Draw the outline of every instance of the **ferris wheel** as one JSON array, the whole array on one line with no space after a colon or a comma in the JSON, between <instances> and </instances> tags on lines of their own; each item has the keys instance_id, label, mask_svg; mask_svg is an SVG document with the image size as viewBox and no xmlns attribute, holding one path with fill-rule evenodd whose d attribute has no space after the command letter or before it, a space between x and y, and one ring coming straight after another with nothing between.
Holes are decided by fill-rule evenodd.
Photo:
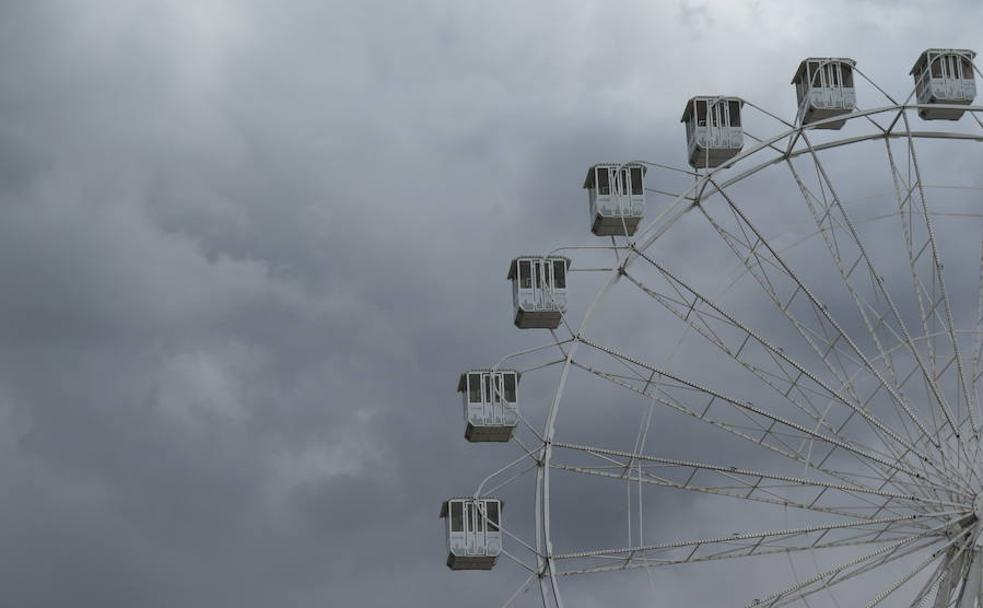
<instances>
[{"instance_id":1,"label":"ferris wheel","mask_svg":"<svg viewBox=\"0 0 983 608\"><path fill-rule=\"evenodd\" d=\"M470 492L442 503L450 569L503 571L503 606L684 605L983 608L983 259L983 107L974 106L976 69L969 49L928 49L911 68L915 88L907 98L894 98L845 57L802 60L793 78L799 106L793 122L739 97L697 96L683 110L689 168L644 161L599 163L585 177L591 233L603 239L514 258L509 267L515 326L547 338L459 376L468 439L482 459L501 463Z\"/></svg>"}]
</instances>

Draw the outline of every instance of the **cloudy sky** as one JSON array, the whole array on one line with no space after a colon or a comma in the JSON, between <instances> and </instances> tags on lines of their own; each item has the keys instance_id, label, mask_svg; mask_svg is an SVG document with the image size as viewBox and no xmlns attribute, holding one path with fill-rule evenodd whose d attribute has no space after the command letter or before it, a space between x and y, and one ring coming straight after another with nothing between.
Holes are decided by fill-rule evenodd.
<instances>
[{"instance_id":1,"label":"cloudy sky","mask_svg":"<svg viewBox=\"0 0 983 608\"><path fill-rule=\"evenodd\" d=\"M0 602L12 606L473 606L501 603L522 577L513 567L479 575L448 572L437 514L442 497L470 493L479 479L512 459L514 451L465 443L455 384L462 367L485 366L535 340L511 327L506 269L511 256L589 242L582 184L584 169L595 161L640 158L680 166L685 163L680 113L686 98L697 93L728 93L752 99L790 118L795 97L788 82L800 58L811 55L849 56L890 91L908 92L907 72L920 50L930 46L979 48L983 8L976 2L781 1L545 2L182 0L13 0L0 6L0 395ZM642 585L605 594L584 588L567 606L593 606L617 596L627 605L662 606ZM667 598L686 597L683 575L659 579Z\"/></svg>"}]
</instances>

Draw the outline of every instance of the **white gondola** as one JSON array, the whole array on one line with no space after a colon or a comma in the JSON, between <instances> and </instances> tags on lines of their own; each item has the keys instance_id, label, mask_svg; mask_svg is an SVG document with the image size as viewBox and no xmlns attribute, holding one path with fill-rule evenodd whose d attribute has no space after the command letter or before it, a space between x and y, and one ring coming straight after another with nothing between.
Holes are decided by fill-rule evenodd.
<instances>
[{"instance_id":1,"label":"white gondola","mask_svg":"<svg viewBox=\"0 0 983 608\"><path fill-rule=\"evenodd\" d=\"M447 566L453 570L491 570L502 550L502 534L500 529L502 505L501 500L490 498L453 498L443 502L440 513L440 517L447 520Z\"/></svg>"},{"instance_id":2,"label":"white gondola","mask_svg":"<svg viewBox=\"0 0 983 608\"><path fill-rule=\"evenodd\" d=\"M910 73L914 77L917 100L919 104L930 105L969 105L974 101L976 94L974 67L975 52L967 49L928 49L919 56ZM924 108L919 110L919 117L929 120L959 120L966 110L958 108Z\"/></svg>"},{"instance_id":3,"label":"white gondola","mask_svg":"<svg viewBox=\"0 0 983 608\"><path fill-rule=\"evenodd\" d=\"M592 223L591 231L598 236L634 235L645 210L644 178L647 168L643 165L631 163L627 164L596 164L588 170L583 187L588 190L590 215Z\"/></svg>"},{"instance_id":4,"label":"white gondola","mask_svg":"<svg viewBox=\"0 0 983 608\"><path fill-rule=\"evenodd\" d=\"M457 392L463 393L464 416L467 423L465 437L470 442L508 442L518 421L518 405L517 394L519 375L515 370L471 370L460 375Z\"/></svg>"},{"instance_id":5,"label":"white gondola","mask_svg":"<svg viewBox=\"0 0 983 608\"><path fill-rule=\"evenodd\" d=\"M853 74L855 61L847 58L808 58L801 62L791 82L796 88L798 103L797 121L803 125L847 114L853 111L856 105L856 98ZM814 128L839 130L845 124L845 120L831 121Z\"/></svg>"},{"instance_id":6,"label":"white gondola","mask_svg":"<svg viewBox=\"0 0 983 608\"><path fill-rule=\"evenodd\" d=\"M566 276L570 263L568 258L560 256L537 257L533 256L522 256L512 260L507 277L512 282L513 294L514 324L521 329L538 328L556 329L559 325L566 308Z\"/></svg>"},{"instance_id":7,"label":"white gondola","mask_svg":"<svg viewBox=\"0 0 983 608\"><path fill-rule=\"evenodd\" d=\"M695 168L711 168L716 167L737 155L743 147L743 134L741 124L741 112L743 101L736 97L697 96L690 99L687 103L681 121L685 123L688 147L688 163Z\"/></svg>"}]
</instances>

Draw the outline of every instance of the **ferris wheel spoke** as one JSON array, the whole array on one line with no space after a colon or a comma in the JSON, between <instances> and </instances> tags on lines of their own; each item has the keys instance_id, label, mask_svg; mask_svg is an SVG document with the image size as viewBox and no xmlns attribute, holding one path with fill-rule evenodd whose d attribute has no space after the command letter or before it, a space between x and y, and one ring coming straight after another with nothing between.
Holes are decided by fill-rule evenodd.
<instances>
[{"instance_id":1,"label":"ferris wheel spoke","mask_svg":"<svg viewBox=\"0 0 983 608\"><path fill-rule=\"evenodd\" d=\"M792 280L796 286L789 303L800 293L805 293L818 317L836 333L837 339L841 338L847 342L855 357L862 361L863 365L879 382L890 395L894 404L917 426L922 438L926 438L942 452L942 445L913 411L910 404L893 384L874 366L872 362L846 334L830 314L827 307L821 303L796 274L788 266L761 235L759 230L749 221L726 192L718 188L718 192L732 211L756 238L754 244L744 243L751 251L758 250L757 257L761 251L767 251L774 261L772 265L783 268L788 278ZM769 284L759 278L758 282L789 321L798 329L800 334L813 348L817 353L821 353L815 341L810 338L809 332L804 330L804 324L789 313L787 302L784 306ZM937 464L934 458L927 458L922 454L921 463L927 463L943 477L954 483L959 484L945 469L945 464ZM848 389L848 394L855 394L850 378L837 374L831 365L827 364L829 371L838 377ZM889 295L881 284L881 292L888 303L893 316L900 319ZM702 206L701 209L705 216L726 241L728 238ZM747 265L748 271L758 277L754 266ZM958 429L953 423L951 427L958 438ZM910 336L906 335L906 343L911 344ZM823 360L828 362L828 358L822 353ZM888 449L894 450L892 446L887 445ZM732 244L732 249L737 253L736 249ZM880 430L875 428L875 435Z\"/></svg>"},{"instance_id":2,"label":"ferris wheel spoke","mask_svg":"<svg viewBox=\"0 0 983 608\"><path fill-rule=\"evenodd\" d=\"M655 394L643 394L677 410L695 411L687 407L676 407L680 400L668 391L674 388L682 392L701 394L710 398L699 418L704 419L706 414L715 403L723 404L747 417L764 430L761 438L752 440L760 445L777 425L789 432L796 432L803 442L814 440L838 447L852 454L879 464L889 469L902 471L915 479L922 479L924 475L912 469L900 460L893 460L870 450L806 427L798 423L768 411L750 402L742 401L706 386L683 378L679 375L641 362L609 348L596 343L582 336L579 341L584 344L656 374L660 381L654 386Z\"/></svg>"},{"instance_id":3,"label":"ferris wheel spoke","mask_svg":"<svg viewBox=\"0 0 983 608\"><path fill-rule=\"evenodd\" d=\"M743 559L778 554L890 543L909 537L913 531L896 525L907 523L911 518L887 518L863 522L835 523L695 539L650 545L574 552L555 555L554 559L560 561L586 561L583 567L563 571L567 574L574 573L584 574L623 569L662 567L710 561Z\"/></svg>"},{"instance_id":4,"label":"ferris wheel spoke","mask_svg":"<svg viewBox=\"0 0 983 608\"><path fill-rule=\"evenodd\" d=\"M798 502L804 507L814 506L830 492L843 494L866 504L868 508L885 509L884 505L868 497L885 498L896 505L902 504L913 509L915 505L929 508L968 509L972 507L965 502L925 498L909 493L892 492L863 485L839 483L790 475L763 472L735 466L728 466L634 453L613 449L554 441L554 447L578 452L602 459L611 465L606 468L567 465L554 462L552 466L575 472L625 478L635 475L642 475L640 481L702 491L725 490L741 490L732 494L747 500L759 492L782 504L793 502L786 496L775 494L775 490L794 488L814 488L819 494L811 499ZM672 479L654 474L659 470L672 472ZM706 485L710 479L732 485ZM693 484L698 473L702 478L701 484ZM632 468L635 463L642 463L644 467Z\"/></svg>"},{"instance_id":5,"label":"ferris wheel spoke","mask_svg":"<svg viewBox=\"0 0 983 608\"><path fill-rule=\"evenodd\" d=\"M527 591L530 586L538 576L539 572L534 571L523 581L501 606L501 608L511 608L518 597L522 594Z\"/></svg>"},{"instance_id":6,"label":"ferris wheel spoke","mask_svg":"<svg viewBox=\"0 0 983 608\"><path fill-rule=\"evenodd\" d=\"M742 260L749 274L753 275L778 309L792 324L801 336L821 358L830 373L841 382L849 395L856 398L856 391L853 386L851 377L847 375L840 358L838 342L846 335L836 326L836 336L830 337L830 332L823 315L827 314L822 306L817 306L813 299L814 311L821 328L818 332L810 328L791 313L790 306L797 296L805 291L804 286L795 275L789 275L797 284L791 296L784 300L779 299L771 284L763 279L755 270L755 266L748 263L751 257L758 257L755 251L764 241L760 236L753 244L744 242L744 246L752 253L746 256L741 256L737 247L727 235L726 231L701 207L704 215L730 247ZM884 438L875 427L874 432L883 443ZM817 340L826 342L825 348L820 347ZM837 363L839 370L835 369L830 359ZM923 457L919 465L924 467L925 458ZM891 388L886 382L882 382L883 387ZM758 266L764 267L759 257ZM822 307L824 314L819 314ZM850 355L844 355L850 360Z\"/></svg>"},{"instance_id":7,"label":"ferris wheel spoke","mask_svg":"<svg viewBox=\"0 0 983 608\"><path fill-rule=\"evenodd\" d=\"M633 391L655 402L722 428L758 445L764 445L764 439L769 437L778 444L779 449L789 453L797 451L786 440L791 439L801 442L806 441L803 437L792 432L783 432L775 429L776 423L772 420L767 423L739 410L750 426L721 420L716 420L708 415L711 407L716 400L716 396L710 395L710 401L699 413L694 409L689 407L681 400L668 393L667 389L678 389L685 392L707 394L696 388L685 384L672 384L659 374L657 383L652 381L660 370L652 366L647 366L636 359L620 357L613 351L593 345L634 375L629 377L596 368L573 360L573 365L597 376ZM754 438L753 433L762 433L762 437ZM636 363L642 370L633 368Z\"/></svg>"},{"instance_id":8,"label":"ferris wheel spoke","mask_svg":"<svg viewBox=\"0 0 983 608\"><path fill-rule=\"evenodd\" d=\"M842 223L833 212L834 207L826 193L828 189L820 178L818 186L819 196L807 186L803 177L796 168L792 159L786 159L786 165L798 187L800 193L816 224L817 231L822 237L841 278L863 320L868 333L876 345L881 357L892 377L896 382L896 373L891 352L886 350L878 332L880 328L887 325L888 311L879 311L864 300L852 281L855 271L862 267L863 255L856 255L852 262L845 262L843 250L846 245L841 245L837 233L844 229ZM820 176L818 156L811 155L817 171ZM807 146L811 145L804 135L803 140Z\"/></svg>"},{"instance_id":9,"label":"ferris wheel spoke","mask_svg":"<svg viewBox=\"0 0 983 608\"><path fill-rule=\"evenodd\" d=\"M877 482L882 488L889 484L902 491L925 495L925 486L935 487L934 483L926 479L918 480L917 484L913 482L905 482L896 478L897 470L893 474L886 474L871 463L857 457L860 462L872 469L874 476L866 476L853 472L847 473L830 469L824 462L818 464L810 459L801 450L795 451L788 447L786 442L772 443L768 438L777 438L784 434L759 426L749 428L716 419L708 415L709 407L697 412L680 401L655 398L657 402L683 414L691 416L762 448L835 478L850 484L860 484L858 480L866 477ZM615 384L651 399L653 395L624 381L613 378L610 374L574 362L574 366L582 368ZM940 489L950 493L955 491L948 487L941 487ZM801 440L800 436L794 437ZM957 494L962 492L955 490Z\"/></svg>"},{"instance_id":10,"label":"ferris wheel spoke","mask_svg":"<svg viewBox=\"0 0 983 608\"><path fill-rule=\"evenodd\" d=\"M973 495L963 481L950 478L946 472L941 470L935 465L929 466L924 459L917 459L927 479L931 475L930 468L941 474L943 478L952 482L948 488L935 487L938 489L945 489L950 493L962 494L967 497ZM876 385L860 404L865 409L882 389L882 385ZM897 385L898 390L903 390L906 385L915 375L918 367L914 367L908 373ZM889 472L880 487L883 487L890 483L897 485L897 471ZM925 494L930 488L924 484L907 484L906 487ZM844 429L854 416L852 412L836 430L836 435L841 436ZM838 448L832 447L820 462L821 466ZM950 429L943 439L947 441L953 435ZM892 349L900 349L903 345L897 344ZM902 458L908 454L904 453L898 457ZM924 443L924 437L917 443Z\"/></svg>"},{"instance_id":11,"label":"ferris wheel spoke","mask_svg":"<svg viewBox=\"0 0 983 608\"><path fill-rule=\"evenodd\" d=\"M914 157L912 143L909 139L908 168L906 176L898 168L890 142L885 142L898 204L898 213L906 247L913 288L919 308L923 334L932 337L926 341L928 356L933 370L937 369L938 350L935 345L936 326L944 326L951 340L961 392L957 393L957 408L967 410L974 434L978 431L975 390L971 394L967 389L958 344L951 321L950 311L945 290L940 288L941 264L935 254L934 232L928 223L929 216L924 197L924 188L917 176L913 179L911 175ZM930 290L919 272L919 258L927 257L931 254ZM932 380L937 387L948 368L948 363L942 370L933 373ZM927 234L919 246L915 242L915 232L920 229ZM919 214L915 208L920 198L923 213ZM939 308L943 308L947 318L942 318ZM957 461L961 454L957 452ZM925 223L919 224L924 219Z\"/></svg>"},{"instance_id":12,"label":"ferris wheel spoke","mask_svg":"<svg viewBox=\"0 0 983 608\"><path fill-rule=\"evenodd\" d=\"M931 608L948 608L955 599L952 595L958 587L967 558L969 554L966 550L969 543L964 542L957 546L950 547L947 551L945 559L940 563L936 572L928 579L923 587L910 604L911 608L923 606L925 600L934 592L934 600Z\"/></svg>"},{"instance_id":13,"label":"ferris wheel spoke","mask_svg":"<svg viewBox=\"0 0 983 608\"><path fill-rule=\"evenodd\" d=\"M946 422L959 438L959 431L955 423L952 411L934 376L934 359L930 360L931 368L927 366L922 355L916 347L909 330L902 319L894 300L885 285L883 277L878 273L865 248L825 169L817 155L811 154L820 178L820 185L824 186L823 193L828 190L830 194L829 201L823 201L826 205L825 216L832 217L831 211L835 208L845 235L850 238L856 250L856 255L861 259L868 272L875 294L880 296L894 320L911 355L917 363L934 400L944 417ZM932 235L930 219L926 212L925 217L929 237L925 244L920 247L921 252L927 249L930 243L934 262L933 268L933 279L941 280L941 267L936 256L935 244ZM857 293L847 277L843 272L841 260L836 251L831 250L845 284L852 295ZM870 330L870 325L861 302L856 297L854 298ZM874 331L872 335L880 350L884 350L881 342ZM923 299L919 298L919 304L923 312L922 319L926 317ZM917 289L917 269L912 260L911 270L916 279ZM892 172L897 175L889 149L889 157L892 161ZM953 347L959 349L952 333ZM808 137L804 135L803 140L811 146ZM956 448L964 454L965 450L960 445ZM910 146L911 140L909 136L909 148L913 155L913 150ZM811 198L802 191L808 202ZM903 117L905 123L907 126L907 118ZM943 299L947 305L943 290ZM935 314L929 311L928 315ZM906 199L902 198L899 203ZM814 197L810 200L816 201Z\"/></svg>"},{"instance_id":14,"label":"ferris wheel spoke","mask_svg":"<svg viewBox=\"0 0 983 608\"><path fill-rule=\"evenodd\" d=\"M840 565L824 573L823 577L801 583L769 598L772 603L764 604L759 599L747 606L777 606L786 604L849 579L940 542L938 538L931 538L925 533L905 534L900 537L876 538L877 532L865 532L838 540L825 542L810 541L806 537L799 542L777 541L785 536L798 537L824 533L820 530L799 533L787 531L738 537L701 539L679 543L668 543L662 546L626 548L595 555L591 552L573 553L555 557L560 561L584 560L590 562L582 566L558 571L557 576L579 576L619 571L645 569L719 561L746 560L771 556L821 552L827 550L886 545L862 557ZM647 557L634 554L646 550L651 553Z\"/></svg>"},{"instance_id":15,"label":"ferris wheel spoke","mask_svg":"<svg viewBox=\"0 0 983 608\"><path fill-rule=\"evenodd\" d=\"M847 473L831 469L825 464L832 452L838 446L833 446L821 461L813 461L809 456L810 450L791 448L783 438L791 438L801 443L808 438L799 433L783 432L775 429L773 424L756 423L751 428L710 416L710 409L717 397L712 397L707 405L699 409L688 406L685 400L674 397L665 390L657 390L659 386L666 388L670 385L664 381L657 386L650 381L654 366L643 367L649 374L636 372L634 378L622 376L573 361L572 365L645 397L682 414L688 415L725 431L739 438L851 485L866 485L860 479L866 477L855 472ZM940 486L931 479L912 475L910 471L906 473L911 479L910 483L898 477L898 473L905 473L905 468L884 471L874 463L854 454L850 455L875 475L868 478L875 480L881 489L891 484L901 492L929 497L940 492L948 496L964 494L960 488L947 485Z\"/></svg>"},{"instance_id":16,"label":"ferris wheel spoke","mask_svg":"<svg viewBox=\"0 0 983 608\"><path fill-rule=\"evenodd\" d=\"M854 559L839 564L785 589L762 600L755 600L748 604L746 608L775 608L803 600L814 593L829 589L839 584L938 543L940 539L930 537L931 531L907 537L889 545ZM956 544L970 528L968 528L946 543L945 548Z\"/></svg>"},{"instance_id":17,"label":"ferris wheel spoke","mask_svg":"<svg viewBox=\"0 0 983 608\"><path fill-rule=\"evenodd\" d=\"M811 553L832 549L842 549L850 547L875 546L897 541L897 537L878 539L868 538L877 533L861 533L835 542L794 544L790 542L774 545L763 542L761 538L750 539L745 543L737 541L721 541L715 544L712 538L706 543L681 547L677 557L668 556L664 557L638 556L634 553L646 549L641 547L637 549L626 548L619 554L588 556L579 559L591 562L580 567L573 567L567 570L561 570L558 574L562 576L585 575L627 570L648 569L670 566L679 566L716 561L743 560L773 556L782 554Z\"/></svg>"},{"instance_id":18,"label":"ferris wheel spoke","mask_svg":"<svg viewBox=\"0 0 983 608\"><path fill-rule=\"evenodd\" d=\"M854 569L838 573L829 579L825 580L823 587L812 589L802 595L803 601L806 596L823 589L827 589L835 585L856 577L929 547L937 543L940 539L924 542L913 547L905 548L902 552L892 551L872 562L869 562ZM930 566L932 559L937 559L939 554L957 547L964 547L967 543L965 539L966 534L972 530L967 527L941 547L933 552L933 558L927 561ZM786 601L776 605L785 605L791 602Z\"/></svg>"},{"instance_id":19,"label":"ferris wheel spoke","mask_svg":"<svg viewBox=\"0 0 983 608\"><path fill-rule=\"evenodd\" d=\"M976 328L974 346L973 369L973 388L978 402L979 400L979 389L978 385L983 375L983 239L981 239L981 254L979 260L978 287L977 288L977 305Z\"/></svg>"},{"instance_id":20,"label":"ferris wheel spoke","mask_svg":"<svg viewBox=\"0 0 983 608\"><path fill-rule=\"evenodd\" d=\"M926 233L929 253L931 254L931 282L933 293L937 290L944 306L944 326L947 330L951 345L957 361L957 377L962 396L969 414L974 433L978 435L980 428L977 419L978 413L975 392L970 391L960 353L959 342L956 336L951 304L945 280L942 261L938 248L932 217L928 210L928 201L925 194L924 183L918 161L909 121L906 113L903 122L907 137L908 151L918 196L912 196L909 205L919 204L918 213L909 215L920 219Z\"/></svg>"},{"instance_id":21,"label":"ferris wheel spoke","mask_svg":"<svg viewBox=\"0 0 983 608\"><path fill-rule=\"evenodd\" d=\"M804 413L831 430L812 398L841 400L840 396L800 364L721 308L711 300L694 290L644 253L639 256L654 266L678 296L673 298L647 285L625 270L624 277L647 295L661 304L695 331L754 375ZM748 356L750 343L758 344L775 365L774 369L767 369L757 364ZM729 343L714 326L720 326L738 331L740 335ZM794 397L796 393L805 403L798 402Z\"/></svg>"},{"instance_id":22,"label":"ferris wheel spoke","mask_svg":"<svg viewBox=\"0 0 983 608\"><path fill-rule=\"evenodd\" d=\"M826 422L823 413L811 402L810 395L839 402L864 418L878 430L907 451L921 456L911 440L907 441L871 414L868 409L849 400L780 349L725 311L717 304L687 284L662 265L643 252L639 252L639 256L653 266L670 286L682 297L688 298L686 309L666 305L668 309L744 367L808 416L831 432L836 433ZM751 362L750 357L744 357L750 340L764 349L775 364L775 370L766 370ZM712 322L724 323L741 333L734 342L739 344L729 345L709 327ZM653 298L659 300L661 293L645 285L626 272L626 278ZM704 314L704 306L712 314ZM796 393L804 403L795 398ZM697 318L702 322L699 326L696 322Z\"/></svg>"},{"instance_id":23,"label":"ferris wheel spoke","mask_svg":"<svg viewBox=\"0 0 983 608\"><path fill-rule=\"evenodd\" d=\"M973 354L972 387L973 394L977 404L980 404L980 381L983 376L983 239L981 239L977 292L977 308ZM983 457L983 442L976 441L976 448L973 460L973 466L977 466Z\"/></svg>"},{"instance_id":24,"label":"ferris wheel spoke","mask_svg":"<svg viewBox=\"0 0 983 608\"><path fill-rule=\"evenodd\" d=\"M828 369L846 386L853 387L849 376L835 370L816 343L804 330L805 325L790 313L790 302L801 293L804 295L824 330L832 333L837 341L844 341L850 352L884 388L891 397L896 406L901 408L911 421L915 423L922 435L928 436L934 445L936 443L932 434L912 409L907 401L888 380L832 316L828 308L812 291L762 235L760 231L739 208L731 197L711 180L718 192L740 223L757 239L756 244L760 243L756 255L767 254L772 261L772 265L781 268L786 279L791 281L790 289L794 284L792 296L787 303L783 304L776 294L764 286L765 290L771 297L772 301L827 364ZM714 224L713 220L704 209L704 215Z\"/></svg>"},{"instance_id":25,"label":"ferris wheel spoke","mask_svg":"<svg viewBox=\"0 0 983 608\"><path fill-rule=\"evenodd\" d=\"M923 327L930 330L930 339L926 340L934 372L933 379L936 385L941 384L943 378L955 364L955 374L957 378L957 411L964 414L957 429L961 432L965 420L968 424L970 436L978 438L979 426L978 398L976 386L977 349L973 348L974 360L969 370L964 369L963 360L951 321L950 313L946 312L944 319L938 309L944 304L948 310L948 304L944 289L933 286L933 293L929 294L922 280L916 276L915 262L911 260L913 281L919 294L919 301L922 311ZM974 465L979 462L980 452L979 441L975 442L975 453L970 457L959 432L950 433L950 439L955 439L954 454L951 458L955 462L954 469L968 481L974 477L979 483L979 476ZM934 337L946 334L951 340L952 354L943 366L938 364L938 350L934 345ZM935 298L929 313L925 314L921 302L930 297ZM947 328L942 332L934 331L936 324ZM934 292L942 291L943 296L936 296ZM932 327L926 320L932 317ZM978 342L980 333L977 329L976 336ZM933 271L933 275L941 274L941 266L938 274ZM977 328L981 321L977 318Z\"/></svg>"},{"instance_id":26,"label":"ferris wheel spoke","mask_svg":"<svg viewBox=\"0 0 983 608\"><path fill-rule=\"evenodd\" d=\"M809 486L772 483L756 487L745 483L735 483L731 485L717 485L697 484L689 480L682 482L645 472L639 473L633 470L627 474L606 471L598 468L560 464L553 464L550 468L581 474L682 490L778 506L868 520L875 519L884 512L895 514L912 512L916 514L928 513L928 505L920 503L898 504L891 498L887 498L881 503L873 502L853 496L857 504L839 506L822 504L814 498L810 500L797 500L789 497L786 491L797 491ZM849 497L849 491L842 492Z\"/></svg>"},{"instance_id":27,"label":"ferris wheel spoke","mask_svg":"<svg viewBox=\"0 0 983 608\"><path fill-rule=\"evenodd\" d=\"M939 559L946 551L947 547L932 552L928 557L911 570L882 591L866 604L865 608L874 608L879 605L899 589L930 567L937 561L945 562Z\"/></svg>"},{"instance_id":28,"label":"ferris wheel spoke","mask_svg":"<svg viewBox=\"0 0 983 608\"><path fill-rule=\"evenodd\" d=\"M931 475L929 468L932 468L944 478L950 481L952 490L967 496L972 496L973 493L966 481L961 479L952 477L947 471L940 470L938 466L934 465L930 466L922 461L922 468L926 475ZM915 365L897 385L900 391L916 376L918 369ZM945 429L939 439L942 445L948 446L954 435L953 429ZM881 388L876 386L867 397L864 402L865 404L874 398ZM965 417L958 422L960 427L964 426L967 422ZM944 369L953 363L952 359L942 368ZM919 444L924 444L925 439L924 437L919 440ZM901 348L901 345L895 345L894 349Z\"/></svg>"}]
</instances>

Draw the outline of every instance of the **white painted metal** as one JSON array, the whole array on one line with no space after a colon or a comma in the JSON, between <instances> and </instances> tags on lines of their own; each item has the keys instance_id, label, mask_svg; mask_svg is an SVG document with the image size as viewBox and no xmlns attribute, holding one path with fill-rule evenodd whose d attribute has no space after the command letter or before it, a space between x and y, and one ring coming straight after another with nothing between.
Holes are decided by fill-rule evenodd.
<instances>
[{"instance_id":1,"label":"white painted metal","mask_svg":"<svg viewBox=\"0 0 983 608\"><path fill-rule=\"evenodd\" d=\"M932 107L944 105L949 106L969 105L974 101L976 94L974 59L976 52L966 49L942 49L936 48L923 51L909 73L914 77L916 95L919 104L930 106L919 110L920 117L927 120L958 120L965 113L965 108L941 107Z\"/></svg>"},{"instance_id":2,"label":"white painted metal","mask_svg":"<svg viewBox=\"0 0 983 608\"><path fill-rule=\"evenodd\" d=\"M509 440L518 421L518 389L519 373L513 370L471 370L460 375L458 386L458 392L462 393L464 414L466 425L465 438L472 442L505 442Z\"/></svg>"},{"instance_id":3,"label":"white painted metal","mask_svg":"<svg viewBox=\"0 0 983 608\"><path fill-rule=\"evenodd\" d=\"M507 277L512 282L513 294L513 314L514 324L521 329L540 328L555 329L559 326L566 308L566 278L570 263L570 259L562 256L521 256L512 260Z\"/></svg>"},{"instance_id":4,"label":"white painted metal","mask_svg":"<svg viewBox=\"0 0 983 608\"><path fill-rule=\"evenodd\" d=\"M624 164L610 163L593 165L588 171L583 186L588 192L592 234L599 236L629 236L634 235L645 210L645 193L644 178L647 168L640 163L630 163Z\"/></svg>"},{"instance_id":5,"label":"white painted metal","mask_svg":"<svg viewBox=\"0 0 983 608\"><path fill-rule=\"evenodd\" d=\"M502 545L501 519L502 505L500 500L492 498L454 498L443 502L439 517L445 520L447 539L447 566L453 570L488 570L492 569L503 550Z\"/></svg>"},{"instance_id":6,"label":"white painted metal","mask_svg":"<svg viewBox=\"0 0 983 608\"><path fill-rule=\"evenodd\" d=\"M966 332L983 344L983 279L980 288L980 317L974 328L959 328L953 320L934 224L920 172L915 144L918 139L983 141L983 122L979 132L912 131L910 112L983 112L981 107L935 101L901 105L893 101L890 106L823 117L801 115L798 125L727 156L703 150L703 165L690 153L694 168L709 168L622 248L612 247L617 262L576 331L507 357L517 359L553 346L562 358L534 368L561 363L560 378L541 430L526 423L537 444L529 446L516 434L519 457L480 482L478 497L489 480L515 469L536 470L535 545L519 542L536 560L534 569L501 550L532 573L505 604L510 605L533 580L538 580L542 605L562 608L559 577L717 561L855 548L859 553L801 577L777 592L763 593L746 606L808 606L820 593L829 594L845 581L894 568L910 557L920 559L913 569L899 571L867 598L852 598L838 605L978 608L983 568L980 556L983 454L976 392L983 386L983 346L969 355L959 354L959 338ZM642 542L641 496L638 492L639 528L624 546L555 552L551 517L557 507L551 500L551 470L639 486L656 486L783 508L816 517L815 523L669 542ZM644 397L655 406L687 415L804 472L797 474L646 454L644 439L628 451L557 440L556 426L570 369L584 370L601 380ZM636 288L678 318L694 335L717 348L774 393L775 403L758 404L627 354L587 337L592 317L617 283ZM900 313L896 293L889 290L820 156L857 143L883 141L908 250L911 284L923 302L914 324ZM690 210L700 214L774 305L773 314L789 322L813 353L793 353L756 332L752 324L682 278L648 249ZM831 275L852 299L862 324L845 327L733 198L733 186L775 165L786 165L835 267ZM549 258L516 258L510 268L517 326L525 301L533 313L543 300L534 290L552 286L551 263L534 270L532 262ZM811 132L846 120L874 124L878 132L813 143ZM870 432L860 441L827 419L820 406L847 411ZM701 126L734 128L727 103ZM889 420L865 405L877 393L894 412ZM835 453L865 466L860 475L826 459ZM735 232L717 221L710 207L726 210L740 226ZM717 415L706 403L696 406L687 395L701 396L740 419ZM823 188L820 196L793 161L803 162ZM477 551L483 536L457 540L463 552ZM944 341L956 354L942 361L931 344ZM897 373L896 360L905 358L916 364L906 378ZM958 389L942 390L939 369L949 372ZM873 286L875 302L857 295L860 281ZM741 164L739 173L721 181L720 171ZM746 355L751 347L768 356L765 364ZM895 334L890 345L879 340L887 324ZM527 283L521 284L521 260L530 261ZM890 143L901 144L905 158L896 158ZM523 470L490 489L495 493ZM793 300L809 312L808 324ZM932 416L926 416L921 403L928 402ZM589 355L611 364L601 368Z\"/></svg>"},{"instance_id":7,"label":"white painted metal","mask_svg":"<svg viewBox=\"0 0 983 608\"><path fill-rule=\"evenodd\" d=\"M741 108L744 102L738 97L696 96L687 101L681 120L686 126L688 153L688 163L695 168L714 168L738 155L743 147L743 132L741 124Z\"/></svg>"},{"instance_id":8,"label":"white painted metal","mask_svg":"<svg viewBox=\"0 0 983 608\"><path fill-rule=\"evenodd\" d=\"M847 58L808 58L801 62L791 82L795 86L798 100L797 123L802 124L810 124L851 113L856 105L856 98L853 74L855 61ZM845 124L846 119L835 121L823 121L814 128L839 130Z\"/></svg>"}]
</instances>

